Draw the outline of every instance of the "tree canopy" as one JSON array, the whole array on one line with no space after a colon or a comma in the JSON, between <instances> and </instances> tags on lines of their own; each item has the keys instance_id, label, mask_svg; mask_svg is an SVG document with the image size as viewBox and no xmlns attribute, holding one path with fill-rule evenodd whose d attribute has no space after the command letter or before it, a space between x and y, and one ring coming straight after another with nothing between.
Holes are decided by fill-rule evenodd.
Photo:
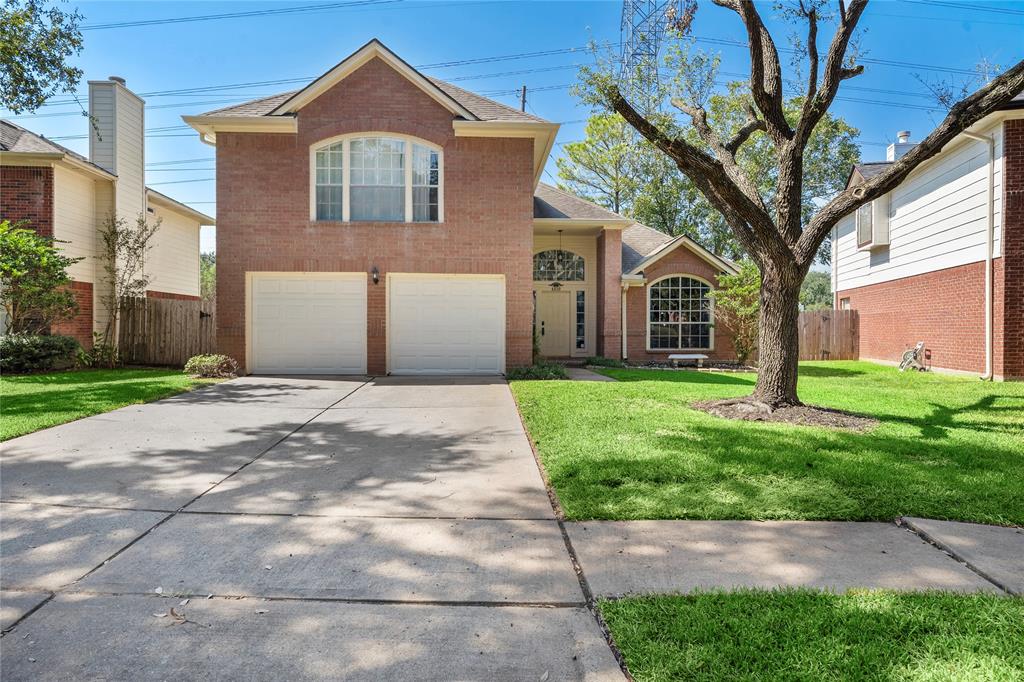
<instances>
[{"instance_id":1,"label":"tree canopy","mask_svg":"<svg viewBox=\"0 0 1024 682\"><path fill-rule=\"evenodd\" d=\"M81 14L77 10L69 12L37 0L5 0L0 9L0 105L16 114L35 111L50 97L61 92L73 92L82 76L82 70L69 64L69 59L81 51L83 41L80 29Z\"/></svg>"}]
</instances>

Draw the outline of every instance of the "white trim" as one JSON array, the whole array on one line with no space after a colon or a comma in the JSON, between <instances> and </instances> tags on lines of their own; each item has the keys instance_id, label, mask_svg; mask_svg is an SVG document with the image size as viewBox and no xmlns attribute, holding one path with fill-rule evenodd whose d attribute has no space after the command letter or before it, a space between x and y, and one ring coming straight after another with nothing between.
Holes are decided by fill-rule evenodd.
<instances>
[{"instance_id":1,"label":"white trim","mask_svg":"<svg viewBox=\"0 0 1024 682\"><path fill-rule=\"evenodd\" d=\"M152 203L174 212L178 213L198 222L201 226L215 226L217 221L213 218L194 209L189 206L160 193L146 186L147 205Z\"/></svg>"},{"instance_id":2,"label":"white trim","mask_svg":"<svg viewBox=\"0 0 1024 682\"><path fill-rule=\"evenodd\" d=\"M740 271L733 265L717 256L686 236L682 235L672 240L667 242L646 257L634 268L627 274L631 275L640 274L647 267L656 262L673 251L681 245L685 245L693 253L707 262L724 271L731 274L736 274Z\"/></svg>"},{"instance_id":3,"label":"white trim","mask_svg":"<svg viewBox=\"0 0 1024 682\"><path fill-rule=\"evenodd\" d=\"M711 306L711 319L709 325L709 344L707 348L694 347L672 348L652 348L650 343L651 325L651 287L665 279L676 277L684 277L696 280L708 285L712 291L716 288L712 283L702 277L690 273L680 272L663 275L647 283L645 288L646 296L645 316L646 320L645 343L645 350L650 353L670 353L684 351L706 351L710 352L715 350L715 308L713 298Z\"/></svg>"},{"instance_id":4,"label":"white trim","mask_svg":"<svg viewBox=\"0 0 1024 682\"><path fill-rule=\"evenodd\" d=\"M478 119L474 115L378 41L374 39L349 56L270 112L269 116L295 113L374 58L380 59L453 114L472 120Z\"/></svg>"},{"instance_id":5,"label":"white trim","mask_svg":"<svg viewBox=\"0 0 1024 682\"><path fill-rule=\"evenodd\" d=\"M500 374L505 375L507 368L507 320L508 314L507 287L505 274L442 273L396 273L388 272L385 276L385 344L386 374L392 374L391 352L391 332L393 327L391 317L392 312L391 297L393 293L392 280L397 279L453 279L457 280L474 279L492 279L499 280L502 285L502 297L503 313L500 317L501 323L499 352L501 360ZM444 373L436 373L422 372L412 374L432 375L444 375Z\"/></svg>"},{"instance_id":6,"label":"white trim","mask_svg":"<svg viewBox=\"0 0 1024 682\"><path fill-rule=\"evenodd\" d=\"M298 132L297 118L289 116L276 117L256 116L228 116L194 115L181 117L184 122L198 132L202 141L211 145L216 145L216 132L268 133L293 134Z\"/></svg>"},{"instance_id":7,"label":"white trim","mask_svg":"<svg viewBox=\"0 0 1024 682\"><path fill-rule=\"evenodd\" d=\"M309 148L309 173L308 184L309 206L309 221L319 223L338 223L333 220L318 220L316 216L316 152L326 147L342 142L343 148L342 176L343 180L342 222L351 222L350 209L350 184L351 180L350 149L352 139L380 137L402 140L404 144L404 221L384 221L398 224L429 225L436 225L444 222L444 152L443 147L428 140L407 134L376 130L347 133L325 138L311 144ZM413 188L412 181L413 147L415 143L438 153L438 221L413 221Z\"/></svg>"}]
</instances>

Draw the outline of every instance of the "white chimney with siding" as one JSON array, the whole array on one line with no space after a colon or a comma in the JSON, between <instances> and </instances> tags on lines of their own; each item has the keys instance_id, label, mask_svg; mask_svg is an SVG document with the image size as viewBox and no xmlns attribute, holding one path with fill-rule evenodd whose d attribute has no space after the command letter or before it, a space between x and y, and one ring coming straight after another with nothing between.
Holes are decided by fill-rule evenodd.
<instances>
[{"instance_id":1,"label":"white chimney with siding","mask_svg":"<svg viewBox=\"0 0 1024 682\"><path fill-rule=\"evenodd\" d=\"M911 132L907 130L897 132L897 141L887 147L887 161L891 162L900 158L916 146L916 143L910 143Z\"/></svg>"},{"instance_id":2,"label":"white chimney with siding","mask_svg":"<svg viewBox=\"0 0 1024 682\"><path fill-rule=\"evenodd\" d=\"M90 134L89 157L91 161L117 176L111 211L131 224L146 210L144 135L144 101L126 87L124 78L112 75L105 81L89 81L89 94Z\"/></svg>"}]
</instances>

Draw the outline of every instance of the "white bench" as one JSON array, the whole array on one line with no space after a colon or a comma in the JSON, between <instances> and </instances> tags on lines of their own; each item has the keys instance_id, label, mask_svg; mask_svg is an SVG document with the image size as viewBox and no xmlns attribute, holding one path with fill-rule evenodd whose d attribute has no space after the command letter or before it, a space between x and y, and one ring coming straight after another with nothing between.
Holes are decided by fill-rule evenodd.
<instances>
[{"instance_id":1,"label":"white bench","mask_svg":"<svg viewBox=\"0 0 1024 682\"><path fill-rule=\"evenodd\" d=\"M698 368L702 368L704 360L708 359L708 356L704 354L671 354L667 357L673 367L677 367L680 360L695 360Z\"/></svg>"}]
</instances>

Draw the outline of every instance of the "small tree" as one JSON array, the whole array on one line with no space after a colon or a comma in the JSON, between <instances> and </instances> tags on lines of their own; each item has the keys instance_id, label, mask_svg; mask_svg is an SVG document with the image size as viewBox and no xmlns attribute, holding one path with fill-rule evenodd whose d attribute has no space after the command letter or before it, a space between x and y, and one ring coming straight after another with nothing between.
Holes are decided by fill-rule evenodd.
<instances>
[{"instance_id":1,"label":"small tree","mask_svg":"<svg viewBox=\"0 0 1024 682\"><path fill-rule=\"evenodd\" d=\"M800 304L803 310L828 310L833 308L833 295L831 285L831 277L829 273L818 271L809 271L801 287L800 296Z\"/></svg>"},{"instance_id":2,"label":"small tree","mask_svg":"<svg viewBox=\"0 0 1024 682\"><path fill-rule=\"evenodd\" d=\"M732 334L734 350L740 363L745 364L757 352L759 332L760 296L761 277L756 264L749 260L741 261L739 273L732 275L723 275L719 277L719 287L712 292L715 308L715 322L724 324Z\"/></svg>"},{"instance_id":3,"label":"small tree","mask_svg":"<svg viewBox=\"0 0 1024 682\"><path fill-rule=\"evenodd\" d=\"M23 223L14 224L4 219L0 224L0 296L6 316L7 331L11 333L46 333L54 321L72 318L78 310L74 295L67 287L71 281L66 268L83 259L64 256L52 238L39 235L33 230L22 227Z\"/></svg>"},{"instance_id":4,"label":"small tree","mask_svg":"<svg viewBox=\"0 0 1024 682\"><path fill-rule=\"evenodd\" d=\"M111 216L104 221L99 232L101 239L101 249L98 257L103 263L103 273L102 282L105 286L105 292L100 299L109 316L104 333L104 343L117 347L120 306L125 300L144 296L152 277L144 269L145 258L152 246L152 240L162 222L158 219L153 223L149 223L144 215L140 213L133 226L121 217Z\"/></svg>"},{"instance_id":5,"label":"small tree","mask_svg":"<svg viewBox=\"0 0 1024 682\"><path fill-rule=\"evenodd\" d=\"M202 299L206 301L213 301L216 297L216 253L200 253L200 290Z\"/></svg>"}]
</instances>

